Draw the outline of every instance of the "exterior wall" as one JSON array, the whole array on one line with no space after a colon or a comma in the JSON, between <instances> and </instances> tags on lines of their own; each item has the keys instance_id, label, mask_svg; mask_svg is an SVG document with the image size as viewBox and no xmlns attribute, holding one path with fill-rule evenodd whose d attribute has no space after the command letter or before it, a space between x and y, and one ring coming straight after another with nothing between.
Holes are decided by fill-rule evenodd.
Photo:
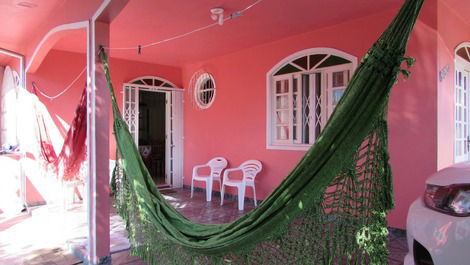
<instances>
[{"instance_id":1,"label":"exterior wall","mask_svg":"<svg viewBox=\"0 0 470 265\"><path fill-rule=\"evenodd\" d=\"M5 66L5 67L8 66L13 70L17 72L19 75L21 71L20 66L20 60L14 57L10 57L9 61L8 62Z\"/></svg>"},{"instance_id":2,"label":"exterior wall","mask_svg":"<svg viewBox=\"0 0 470 265\"><path fill-rule=\"evenodd\" d=\"M438 59L438 70L444 69L447 65L449 70L447 76L441 81L438 80L438 110L437 114L438 120L438 169L448 166L454 162L454 102L455 96L454 92L455 76L455 50L458 45L464 42L470 42L470 24L463 21L443 2L439 0L438 7L438 31L439 37L437 57Z\"/></svg>"},{"instance_id":3,"label":"exterior wall","mask_svg":"<svg viewBox=\"0 0 470 265\"><path fill-rule=\"evenodd\" d=\"M42 64L34 74L28 74L27 78L28 82L27 86L31 91L31 82L35 81L44 92L50 95L55 95L59 93L77 77L77 76L86 65L86 55L56 50L51 50ZM181 71L179 68L154 64L142 63L118 59L114 59L110 57L110 66L113 85L116 91L116 96L119 103L119 107L122 108L122 88L124 83L141 76L158 76L168 80L177 86L181 86ZM86 72L75 84L71 89L62 96L52 101L40 96L41 100L49 110L54 121L63 138L75 114L75 109L78 103L85 84ZM113 160L115 156L115 142L110 131L110 156ZM110 118L110 130L112 130L112 121Z\"/></svg>"},{"instance_id":4,"label":"exterior wall","mask_svg":"<svg viewBox=\"0 0 470 265\"><path fill-rule=\"evenodd\" d=\"M34 74L28 74L27 78L28 82L27 87L31 91L31 82L36 82L39 88L49 95L55 95L59 93L74 80L86 65L86 55L56 50L51 50L42 64ZM58 153L63 143L63 139L75 115L75 110L78 104L82 92L85 86L86 73L82 75L71 89L60 97L51 101L40 95L40 99L47 108L53 121L53 125L47 128L51 130L55 143L56 150ZM158 76L166 79L172 82L177 86L181 86L181 70L178 68L116 59L110 58L110 67L117 98L118 102L122 103L122 88L124 83L141 76L152 75ZM50 187L40 187L41 183L34 181L36 178L32 175L28 175L28 200L33 203L42 200L43 197L47 197L44 191L53 189ZM116 146L112 133L112 119L110 116L110 159L114 159Z\"/></svg>"},{"instance_id":5,"label":"exterior wall","mask_svg":"<svg viewBox=\"0 0 470 265\"><path fill-rule=\"evenodd\" d=\"M201 62L187 65L183 68L183 81L186 86L192 74L203 67L214 75L218 91L214 104L208 110L198 110L191 104L185 104L185 132L184 184L191 185L192 166L203 163L216 156L222 156L228 159L230 167L235 167L247 159L257 159L263 162L263 170L257 179L257 196L263 200L281 181L298 162L304 151L266 150L266 73L277 63L291 54L304 49L316 47L329 47L338 49L361 58L394 16L395 12L387 12L382 14L356 20L281 40ZM436 170L436 102L435 54L436 44L435 30L428 25L433 21L418 22L407 53L417 59L411 79L396 86L392 92L389 117L391 161L394 173L395 195L398 207L390 214L389 221L391 226L404 228L408 206L417 197L422 194L424 179ZM184 99L188 103L192 101L187 92ZM252 197L251 189L248 189L247 196Z\"/></svg>"},{"instance_id":6,"label":"exterior wall","mask_svg":"<svg viewBox=\"0 0 470 265\"><path fill-rule=\"evenodd\" d=\"M436 30L428 24L418 20L409 43L407 55L416 58L416 63L411 69L411 76L409 80L403 81L394 87L391 94L388 118L390 139L389 146L394 183L395 209L388 215L389 225L394 227L405 228L408 207L412 202L423 194L426 179L437 170L437 121L436 117L437 109L437 74L436 67L437 61L436 57L437 39Z\"/></svg>"},{"instance_id":7,"label":"exterior wall","mask_svg":"<svg viewBox=\"0 0 470 265\"><path fill-rule=\"evenodd\" d=\"M228 158L230 167L235 167L247 159L258 159L263 162L264 169L257 179L257 197L263 199L273 190L297 163L305 152L299 151L266 150L266 73L277 63L289 55L301 50L314 47L329 47L338 49L361 58L394 16L396 12L387 12L381 14L344 23L254 47L204 61L185 65L183 69L114 59L110 61L114 87L120 92L124 83L138 76L155 75L165 78L181 87L187 86L192 73L203 68L214 74L218 89L217 96L212 107L206 110L196 110L191 103L192 99L185 92L184 127L185 140L184 153L184 184L189 185L193 165L204 163L216 155ZM437 25L436 18L437 2L430 0L426 4L410 40L407 54L417 59L411 79L394 87L391 97L389 113L391 162L394 176L396 207L389 216L389 225L404 228L408 207L413 200L422 194L425 179L439 167L449 162L448 151L438 154L438 150L448 149L448 142L442 141L449 132L438 130L438 126L449 118L439 110L449 108L448 97L453 98L453 94L446 93L441 102L441 93L437 89L437 69L441 69L441 43L448 45L447 37L438 39L436 31ZM86 55L52 50L35 74L28 76L28 81L36 81L45 92L56 95L85 67ZM52 114L55 123L63 136L72 118L85 81L83 77L67 94L53 101L41 98ZM115 145L112 136L110 153L113 158ZM122 93L117 93L118 100L122 102ZM253 197L249 188L247 196ZM439 49L439 58L435 55Z\"/></svg>"}]
</instances>

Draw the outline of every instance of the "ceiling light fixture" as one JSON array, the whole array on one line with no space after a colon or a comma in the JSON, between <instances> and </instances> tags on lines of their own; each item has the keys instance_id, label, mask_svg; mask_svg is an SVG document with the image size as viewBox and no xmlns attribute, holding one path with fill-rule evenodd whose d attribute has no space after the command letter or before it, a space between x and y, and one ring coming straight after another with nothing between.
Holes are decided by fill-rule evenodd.
<instances>
[{"instance_id":1,"label":"ceiling light fixture","mask_svg":"<svg viewBox=\"0 0 470 265\"><path fill-rule=\"evenodd\" d=\"M210 10L211 14L211 17L215 22L216 20L219 25L223 25L224 19L224 9L222 8L213 8Z\"/></svg>"}]
</instances>

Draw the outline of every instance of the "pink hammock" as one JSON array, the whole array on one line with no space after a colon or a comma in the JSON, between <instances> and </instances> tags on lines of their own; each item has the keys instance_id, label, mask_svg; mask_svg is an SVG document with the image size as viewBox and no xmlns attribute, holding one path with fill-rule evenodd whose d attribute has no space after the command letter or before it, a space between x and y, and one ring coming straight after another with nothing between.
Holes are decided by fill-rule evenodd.
<instances>
[{"instance_id":1,"label":"pink hammock","mask_svg":"<svg viewBox=\"0 0 470 265\"><path fill-rule=\"evenodd\" d=\"M66 181L71 181L80 180L79 171L82 163L86 157L86 141L87 115L86 107L87 105L86 86L82 93L79 104L76 109L74 118L64 140L64 143L58 156L53 147L51 139L49 135L43 115L40 112L36 111L36 118L38 125L39 137L41 156L44 159L47 169L56 174L57 178ZM37 97L38 96L36 86L33 82L33 90Z\"/></svg>"}]
</instances>

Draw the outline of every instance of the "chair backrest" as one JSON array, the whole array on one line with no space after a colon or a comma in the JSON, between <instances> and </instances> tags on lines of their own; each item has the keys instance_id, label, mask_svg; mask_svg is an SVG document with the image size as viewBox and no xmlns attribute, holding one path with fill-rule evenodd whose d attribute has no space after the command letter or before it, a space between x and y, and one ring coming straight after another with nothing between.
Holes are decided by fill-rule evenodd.
<instances>
[{"instance_id":1,"label":"chair backrest","mask_svg":"<svg viewBox=\"0 0 470 265\"><path fill-rule=\"evenodd\" d=\"M217 177L221 175L222 170L224 170L227 166L228 163L226 159L222 157L216 157L212 159L206 164L211 168L211 176L214 177L214 176Z\"/></svg>"},{"instance_id":2,"label":"chair backrest","mask_svg":"<svg viewBox=\"0 0 470 265\"><path fill-rule=\"evenodd\" d=\"M243 172L243 177L245 180L246 181L254 181L254 180L256 176L262 169L262 165L260 161L256 160L248 160L239 165Z\"/></svg>"}]
</instances>

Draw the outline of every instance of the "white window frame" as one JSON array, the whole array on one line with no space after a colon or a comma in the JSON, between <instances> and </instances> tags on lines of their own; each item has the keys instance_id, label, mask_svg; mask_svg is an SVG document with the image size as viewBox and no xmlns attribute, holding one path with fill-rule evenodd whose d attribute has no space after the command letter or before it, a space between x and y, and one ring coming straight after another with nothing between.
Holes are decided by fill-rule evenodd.
<instances>
[{"instance_id":1,"label":"white window frame","mask_svg":"<svg viewBox=\"0 0 470 265\"><path fill-rule=\"evenodd\" d=\"M217 90L216 87L216 83L214 78L211 74L207 73L204 73L198 77L194 91L194 99L197 105L200 109L208 109L212 105L215 100ZM201 97L201 93L205 93L210 91L214 92L213 93L212 96L209 101L209 102L206 103L202 101ZM211 80L213 87L209 88L204 87L207 81L208 81Z\"/></svg>"},{"instance_id":2,"label":"white window frame","mask_svg":"<svg viewBox=\"0 0 470 265\"><path fill-rule=\"evenodd\" d=\"M276 150L308 150L311 146L311 144L307 144L295 143L291 140L287 140L282 142L278 140L274 141L274 122L275 93L275 81L287 76L291 77L296 76L298 84L299 96L301 92L299 84L301 85L300 79L302 74L310 74L311 81L313 83L314 73L323 72L335 72L344 69L350 70L350 78L357 66L357 57L336 49L321 47L319 48L311 48L300 51L286 57L269 70L266 76L266 148ZM317 69L314 68L310 71L306 71L274 76L274 74L287 64L299 58L315 54L324 54L336 56L349 60L352 64L344 65L338 65ZM329 88L331 84L331 79L328 75L322 74L322 95L326 95L327 102L321 102L322 106L322 109L330 109L326 104L330 104L332 94ZM322 130L328 117L332 113L328 110L328 112L322 110ZM292 119L289 113L289 125L292 129ZM328 56L316 64L319 65L330 56ZM293 78L289 80L291 90L293 83ZM289 97L289 102L291 102L293 98ZM313 101L313 96L309 98ZM289 110L291 114L293 112ZM297 113L300 115L298 110Z\"/></svg>"},{"instance_id":3,"label":"white window frame","mask_svg":"<svg viewBox=\"0 0 470 265\"><path fill-rule=\"evenodd\" d=\"M455 58L454 63L455 68L454 73L454 113L454 163L462 162L470 160L469 140L470 130L470 81L470 63L457 55L457 51L465 47L468 54L470 49L470 44L468 41L457 46L454 53ZM459 88L457 84L457 72L467 73L466 79L467 81L467 90L460 90L461 95L459 97ZM462 154L458 153L459 144L462 149ZM462 127L459 133L458 127ZM458 98L462 97L459 103ZM458 135L461 134L465 134L466 131L466 135ZM459 118L459 111L461 112Z\"/></svg>"}]
</instances>

